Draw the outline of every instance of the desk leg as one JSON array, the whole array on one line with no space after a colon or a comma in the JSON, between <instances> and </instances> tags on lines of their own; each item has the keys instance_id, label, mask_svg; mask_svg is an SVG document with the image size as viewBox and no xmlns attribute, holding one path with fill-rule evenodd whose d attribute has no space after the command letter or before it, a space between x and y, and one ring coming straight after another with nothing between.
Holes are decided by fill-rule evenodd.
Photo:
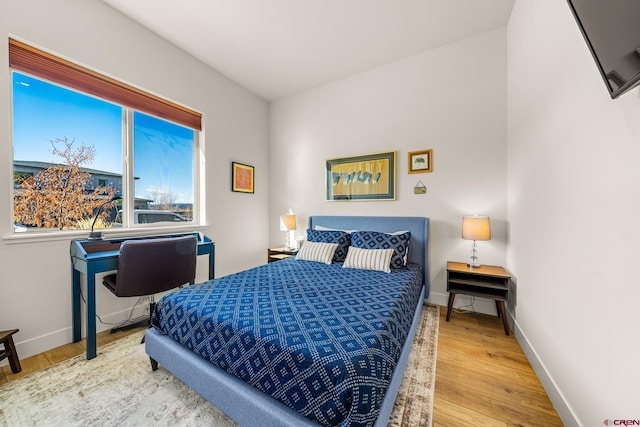
<instances>
[{"instance_id":1,"label":"desk leg","mask_svg":"<svg viewBox=\"0 0 640 427\"><path fill-rule=\"evenodd\" d=\"M215 246L212 246L211 252L209 254L209 280L210 280L214 279L214 275L215 255Z\"/></svg>"},{"instance_id":2,"label":"desk leg","mask_svg":"<svg viewBox=\"0 0 640 427\"><path fill-rule=\"evenodd\" d=\"M96 341L96 299L95 278L96 272L93 266L89 265L87 273L87 298L86 305L87 315L86 320L87 324L86 333L86 357L88 360L96 357L96 350L97 346Z\"/></svg>"},{"instance_id":3,"label":"desk leg","mask_svg":"<svg viewBox=\"0 0 640 427\"><path fill-rule=\"evenodd\" d=\"M77 342L81 340L81 309L80 286L80 272L72 266L72 328L73 342Z\"/></svg>"},{"instance_id":4,"label":"desk leg","mask_svg":"<svg viewBox=\"0 0 640 427\"><path fill-rule=\"evenodd\" d=\"M446 322L449 322L451 313L453 308L453 304L455 299L455 295L457 295L453 292L450 292L448 301L448 305L446 317Z\"/></svg>"}]
</instances>

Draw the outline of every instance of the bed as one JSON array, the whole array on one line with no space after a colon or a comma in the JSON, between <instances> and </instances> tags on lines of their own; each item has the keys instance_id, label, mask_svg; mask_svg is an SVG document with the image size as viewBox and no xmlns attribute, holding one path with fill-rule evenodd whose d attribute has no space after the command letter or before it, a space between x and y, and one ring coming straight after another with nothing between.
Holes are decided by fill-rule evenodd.
<instances>
[{"instance_id":1,"label":"bed","mask_svg":"<svg viewBox=\"0 0 640 427\"><path fill-rule=\"evenodd\" d=\"M403 265L389 273L342 267L350 263L349 259L328 264L298 259L279 261L173 292L159 301L154 312L153 327L145 333L145 347L155 369L158 363L239 424L245 426L386 425L390 416L419 320L423 303L429 292L429 219L417 217L375 217L311 216L308 227L313 230L357 230L366 232L350 234L352 239L381 232L390 233L408 231L410 235ZM382 323L380 317L393 318L393 324Z\"/></svg>"}]
</instances>

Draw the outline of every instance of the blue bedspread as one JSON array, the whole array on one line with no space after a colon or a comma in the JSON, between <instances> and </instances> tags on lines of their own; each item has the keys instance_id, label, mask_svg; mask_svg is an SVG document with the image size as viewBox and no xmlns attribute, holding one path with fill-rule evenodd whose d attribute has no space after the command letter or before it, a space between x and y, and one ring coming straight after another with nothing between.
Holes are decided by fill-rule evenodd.
<instances>
[{"instance_id":1,"label":"blue bedspread","mask_svg":"<svg viewBox=\"0 0 640 427\"><path fill-rule=\"evenodd\" d=\"M152 320L153 326L219 367L238 377L307 417L327 426L368 426L374 423L409 329L422 286L422 274L418 266L412 265L389 273L341 268L342 264L324 264L290 258L175 291L158 301Z\"/></svg>"}]
</instances>

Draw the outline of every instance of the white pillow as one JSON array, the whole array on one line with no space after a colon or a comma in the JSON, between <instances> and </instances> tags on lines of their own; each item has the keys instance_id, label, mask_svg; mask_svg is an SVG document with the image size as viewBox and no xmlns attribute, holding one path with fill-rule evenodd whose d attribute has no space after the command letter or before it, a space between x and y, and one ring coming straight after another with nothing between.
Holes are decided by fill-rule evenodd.
<instances>
[{"instance_id":1,"label":"white pillow","mask_svg":"<svg viewBox=\"0 0 640 427\"><path fill-rule=\"evenodd\" d=\"M305 241L296 255L296 259L310 261L322 262L326 264L331 264L335 252L338 246L338 243L333 243L315 242Z\"/></svg>"},{"instance_id":2,"label":"white pillow","mask_svg":"<svg viewBox=\"0 0 640 427\"><path fill-rule=\"evenodd\" d=\"M356 231L358 230L346 230L331 228L320 225L316 225L314 228L315 230L330 231L341 231L349 234Z\"/></svg>"},{"instance_id":3,"label":"white pillow","mask_svg":"<svg viewBox=\"0 0 640 427\"><path fill-rule=\"evenodd\" d=\"M343 264L343 268L350 268L383 271L389 273L391 272L390 263L394 251L392 248L386 249L366 249L350 246L345 260Z\"/></svg>"},{"instance_id":4,"label":"white pillow","mask_svg":"<svg viewBox=\"0 0 640 427\"><path fill-rule=\"evenodd\" d=\"M350 234L360 230L347 230L331 228L320 225L315 225L314 228L315 230L334 231L342 231L347 233ZM401 230L403 231L389 232L381 232L383 233L391 235L398 235L406 233L409 230Z\"/></svg>"},{"instance_id":5,"label":"white pillow","mask_svg":"<svg viewBox=\"0 0 640 427\"><path fill-rule=\"evenodd\" d=\"M385 234L394 235L398 235L403 234L409 232L408 230L400 230L402 231L390 232L384 232Z\"/></svg>"}]
</instances>

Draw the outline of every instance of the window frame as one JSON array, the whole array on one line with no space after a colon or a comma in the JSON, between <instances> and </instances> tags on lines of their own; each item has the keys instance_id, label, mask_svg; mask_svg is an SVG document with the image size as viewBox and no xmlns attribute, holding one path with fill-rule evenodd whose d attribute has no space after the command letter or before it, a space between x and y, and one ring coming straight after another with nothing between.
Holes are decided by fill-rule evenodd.
<instances>
[{"instance_id":1,"label":"window frame","mask_svg":"<svg viewBox=\"0 0 640 427\"><path fill-rule=\"evenodd\" d=\"M26 74L58 86L119 105L123 110L122 127L122 163L123 227L103 229L104 234L113 236L143 234L153 231L188 230L197 230L206 228L203 223L205 203L201 190L205 177L201 175L204 171L204 150L201 146L202 134L202 113L196 111L72 62L13 38L9 38L9 75L12 80L14 71ZM133 224L134 189L132 153L133 147L133 111L141 112L194 130L192 165L193 174L192 178L193 194L192 221L177 225L173 223L141 224ZM88 231L83 229L55 230L42 229L20 234L14 230L13 216L14 172L12 155L11 162L10 203L11 235L2 237L8 240L42 240L43 238L55 240L75 236L86 236ZM11 109L13 115L13 103Z\"/></svg>"}]
</instances>

